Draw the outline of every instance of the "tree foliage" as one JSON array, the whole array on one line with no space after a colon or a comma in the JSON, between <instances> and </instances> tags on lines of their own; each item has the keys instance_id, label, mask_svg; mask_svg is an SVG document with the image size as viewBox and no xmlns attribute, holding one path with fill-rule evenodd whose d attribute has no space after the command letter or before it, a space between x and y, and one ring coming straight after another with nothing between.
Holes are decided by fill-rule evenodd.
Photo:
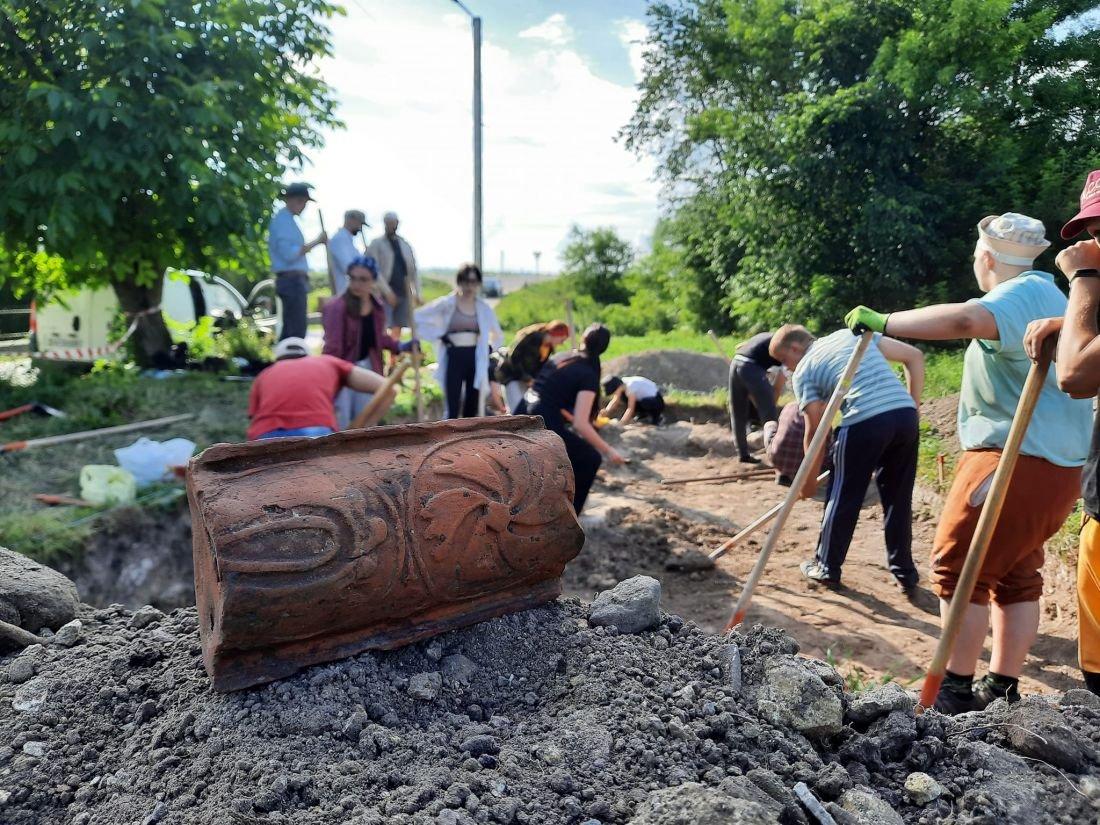
<instances>
[{"instance_id":1,"label":"tree foliage","mask_svg":"<svg viewBox=\"0 0 1100 825\"><path fill-rule=\"evenodd\" d=\"M1097 3L1065 0L658 0L649 7L650 34L638 108L624 135L629 147L656 155L677 211L670 232L688 280L706 308L721 290L724 309L742 329L794 319L834 327L849 306L868 301L886 310L973 294L969 262L978 220L988 214L1019 210L1044 220L1053 241L1061 220L1072 214L1083 173L1100 164L1100 66L1094 58L1100 18L1087 14Z\"/></svg>"},{"instance_id":2,"label":"tree foliage","mask_svg":"<svg viewBox=\"0 0 1100 825\"><path fill-rule=\"evenodd\" d=\"M318 126L336 124L332 94L316 72L315 61L331 52L327 19L339 8L326 0L129 0L125 2L89 2L85 0L0 1L0 158L0 245L21 265L0 274L24 290L83 284L112 284L124 309L133 313L159 304L160 277L167 266L207 267L237 260L242 250L259 248L264 217L271 211L285 167L299 166L309 148L319 146ZM146 330L146 349L164 343L163 324L151 315Z\"/></svg>"},{"instance_id":3,"label":"tree foliage","mask_svg":"<svg viewBox=\"0 0 1100 825\"><path fill-rule=\"evenodd\" d=\"M562 256L563 267L562 274L575 277L580 292L588 295L598 303L620 303L626 301L630 294L624 281L624 277L634 258L633 248L628 242L620 238L612 228L607 227L585 230L575 225L570 230Z\"/></svg>"}]
</instances>

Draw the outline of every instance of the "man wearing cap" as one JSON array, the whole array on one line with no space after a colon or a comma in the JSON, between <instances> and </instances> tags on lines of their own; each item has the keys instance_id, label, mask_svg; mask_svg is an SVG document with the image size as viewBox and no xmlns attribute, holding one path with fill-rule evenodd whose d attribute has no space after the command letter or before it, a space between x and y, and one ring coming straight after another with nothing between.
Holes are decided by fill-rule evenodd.
<instances>
[{"instance_id":1,"label":"man wearing cap","mask_svg":"<svg viewBox=\"0 0 1100 825\"><path fill-rule=\"evenodd\" d=\"M1080 212L1061 229L1062 238L1068 240L1085 231L1090 237L1063 250L1056 258L1056 265L1069 278L1070 294L1064 317L1053 317L1034 322L1028 329L1027 348L1031 357L1037 357L1043 341L1050 335L1060 333L1055 364L1059 387L1075 399L1093 399L1100 390L1100 329L1096 320L1100 309L1100 169L1089 174L1080 197ZM1080 538L1077 578L1079 630L1079 661L1087 688L1100 696L1100 525L1100 416L1094 420L1081 486L1085 515Z\"/></svg>"},{"instance_id":2,"label":"man wearing cap","mask_svg":"<svg viewBox=\"0 0 1100 825\"><path fill-rule=\"evenodd\" d=\"M330 355L312 356L308 354L305 340L298 337L282 339L274 349L275 363L263 370L253 382L249 399L249 415L251 422L246 435L249 440L302 436L315 437L332 433L337 427L333 403L339 391L346 386L358 392L377 393L385 382L379 374ZM394 401L395 391L391 389L376 411L363 426L368 427L376 425Z\"/></svg>"},{"instance_id":3,"label":"man wearing cap","mask_svg":"<svg viewBox=\"0 0 1100 825\"><path fill-rule=\"evenodd\" d=\"M1031 364L1023 339L1031 321L1063 313L1067 301L1049 273L1033 269L1033 260L1049 246L1042 223L1020 213L985 217L979 224L973 269L982 297L958 304L948 304L884 314L859 306L844 319L853 331L868 328L893 336L927 340L973 339L966 349L958 415L958 437L964 450L936 532L931 559L931 581L945 616L1010 428ZM944 713L959 713L983 708L996 698L1019 701L1018 681L1029 649L1037 636L1045 543L1062 525L1076 503L1088 445L1091 412L1089 402L1072 400L1060 391L1053 372L1042 389L1014 471L1005 503L948 664L946 678L934 705ZM973 676L992 619L993 641L989 673L976 683Z\"/></svg>"},{"instance_id":4,"label":"man wearing cap","mask_svg":"<svg viewBox=\"0 0 1100 825\"><path fill-rule=\"evenodd\" d=\"M383 216L385 233L373 241L368 249L368 254L378 260L380 279L389 285L396 300L389 312L390 335L395 338L400 337L402 327L410 326L413 307L409 302L409 291L411 290L415 304L420 304L420 288L416 263L412 248L406 240L397 234L399 219L395 212L389 211Z\"/></svg>"},{"instance_id":5,"label":"man wearing cap","mask_svg":"<svg viewBox=\"0 0 1100 825\"><path fill-rule=\"evenodd\" d=\"M333 277L335 282L334 298L344 294L348 284L348 270L352 263L363 254L356 247L354 239L364 228L370 226L363 211L354 209L345 213L343 226L333 235L328 244L334 267ZM378 295L387 304L392 306L396 299L386 282L380 280L376 281ZM364 242L364 249L368 245Z\"/></svg>"},{"instance_id":6,"label":"man wearing cap","mask_svg":"<svg viewBox=\"0 0 1100 825\"><path fill-rule=\"evenodd\" d=\"M309 288L307 254L313 248L327 241L327 235L323 232L307 244L296 219L312 199L308 185L301 183L292 183L280 193L285 205L275 213L269 224L268 248L272 268L276 276L276 292L282 303L282 316L281 339L292 337L304 338L307 330L307 299Z\"/></svg>"}]
</instances>

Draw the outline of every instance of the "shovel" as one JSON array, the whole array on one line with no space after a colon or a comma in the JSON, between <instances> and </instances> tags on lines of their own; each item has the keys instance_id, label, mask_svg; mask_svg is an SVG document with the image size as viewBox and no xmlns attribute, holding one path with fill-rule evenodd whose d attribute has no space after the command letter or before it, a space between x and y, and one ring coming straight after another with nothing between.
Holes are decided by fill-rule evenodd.
<instances>
[{"instance_id":1,"label":"shovel","mask_svg":"<svg viewBox=\"0 0 1100 825\"><path fill-rule=\"evenodd\" d=\"M8 410L0 411L0 421L4 421L26 413L31 412L41 415L63 418L67 417L66 413L60 410L39 402L31 402Z\"/></svg>"},{"instance_id":2,"label":"shovel","mask_svg":"<svg viewBox=\"0 0 1100 825\"><path fill-rule=\"evenodd\" d=\"M962 625L963 615L966 611L985 558L1005 500L1022 443L1049 371L1054 341L1053 336L1045 342L1038 360L1031 366L999 461L984 503L945 618L942 632L922 687L918 709L925 709L932 706L944 681L947 665Z\"/></svg>"},{"instance_id":3,"label":"shovel","mask_svg":"<svg viewBox=\"0 0 1100 825\"><path fill-rule=\"evenodd\" d=\"M845 396L848 392L861 360L873 338L873 334L870 330L863 332L835 388L788 493L776 517L775 523L768 535L760 554L747 580L725 629L726 633L743 621L755 588L778 541L779 536L794 505L799 499L800 492L825 445L830 431L832 422Z\"/></svg>"}]
</instances>

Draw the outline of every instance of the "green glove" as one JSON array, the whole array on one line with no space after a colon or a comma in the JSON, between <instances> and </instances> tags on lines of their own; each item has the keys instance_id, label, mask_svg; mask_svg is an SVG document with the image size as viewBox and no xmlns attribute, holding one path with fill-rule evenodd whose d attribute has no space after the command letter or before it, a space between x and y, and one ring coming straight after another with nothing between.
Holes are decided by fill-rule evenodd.
<instances>
[{"instance_id":1,"label":"green glove","mask_svg":"<svg viewBox=\"0 0 1100 825\"><path fill-rule=\"evenodd\" d=\"M860 305L850 311L844 318L845 324L855 334L859 334L866 330L870 330L875 332L884 333L889 315L877 312L865 306Z\"/></svg>"}]
</instances>

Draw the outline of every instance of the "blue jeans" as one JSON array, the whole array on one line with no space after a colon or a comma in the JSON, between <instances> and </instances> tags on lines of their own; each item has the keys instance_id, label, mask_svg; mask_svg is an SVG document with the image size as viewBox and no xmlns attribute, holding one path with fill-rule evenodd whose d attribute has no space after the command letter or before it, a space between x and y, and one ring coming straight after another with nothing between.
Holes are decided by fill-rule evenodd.
<instances>
[{"instance_id":1,"label":"blue jeans","mask_svg":"<svg viewBox=\"0 0 1100 825\"><path fill-rule=\"evenodd\" d=\"M290 337L305 338L307 333L307 307L309 287L308 274L303 272L290 271L276 274L276 292L282 303L282 323L280 340Z\"/></svg>"},{"instance_id":2,"label":"blue jeans","mask_svg":"<svg viewBox=\"0 0 1100 825\"><path fill-rule=\"evenodd\" d=\"M258 436L258 440L293 437L309 437L313 438L331 434L334 432L331 428L323 426L310 426L306 427L283 429L276 429Z\"/></svg>"}]
</instances>

